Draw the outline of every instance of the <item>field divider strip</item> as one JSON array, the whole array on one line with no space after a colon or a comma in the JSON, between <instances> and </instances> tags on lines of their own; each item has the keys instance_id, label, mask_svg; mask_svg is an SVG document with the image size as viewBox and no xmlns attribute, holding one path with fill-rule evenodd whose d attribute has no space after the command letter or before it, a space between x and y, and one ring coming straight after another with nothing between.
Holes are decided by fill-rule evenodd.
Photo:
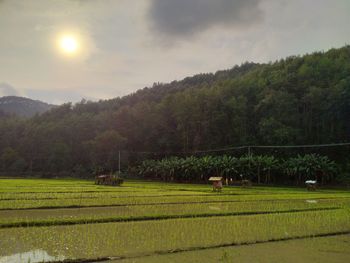
<instances>
[{"instance_id":1,"label":"field divider strip","mask_svg":"<svg viewBox=\"0 0 350 263\"><path fill-rule=\"evenodd\" d=\"M53 194L58 194L63 193L61 194L68 193L73 193L71 194L78 193L76 194L85 193L112 193L129 192L141 192L139 191L120 191L110 190L112 191L106 190L101 191L93 190L86 190L84 191L54 191L36 192L0 192L0 194Z\"/></svg>"},{"instance_id":2,"label":"field divider strip","mask_svg":"<svg viewBox=\"0 0 350 263\"><path fill-rule=\"evenodd\" d=\"M134 259L148 257L153 256L157 256L170 254L187 252L204 250L221 248L230 247L251 246L259 244L281 242L293 240L298 240L314 238L332 237L333 236L349 235L350 231L338 231L340 232L323 233L301 236L287 237L279 238L275 238L267 240L261 240L250 242L239 242L227 243L209 246L202 246L182 248L174 249L149 252L135 254L116 256L110 256L86 259L85 258L77 259L67 259L59 261L50 261L47 263L87 263L113 261L129 259Z\"/></svg>"},{"instance_id":3,"label":"field divider strip","mask_svg":"<svg viewBox=\"0 0 350 263\"><path fill-rule=\"evenodd\" d=\"M95 199L99 197L93 196L86 196L84 197L70 197L72 198L66 197L62 197L64 198L59 197L55 197L35 198L0 198L0 201L26 201L26 200L30 201L51 200L64 200L69 199L67 200L72 200L78 199L76 200L85 199ZM130 196L132 195L124 196L106 196L106 198L114 199L123 198L130 198L159 197L187 197L208 196L218 196L214 194L194 194L192 195L144 195L134 196L136 195ZM234 196L238 194L236 194L223 194L220 196Z\"/></svg>"},{"instance_id":4,"label":"field divider strip","mask_svg":"<svg viewBox=\"0 0 350 263\"><path fill-rule=\"evenodd\" d=\"M294 209L275 211L247 211L239 212L217 213L186 214L180 215L161 215L151 216L129 217L109 218L89 219L85 219L54 221L50 220L38 221L26 221L10 223L6 223L0 224L0 229L10 228L29 227L59 226L66 225L98 224L103 223L133 222L140 221L150 221L161 220L178 219L199 218L214 217L237 216L266 215L267 214L277 214L292 213L309 212L326 211L343 209L340 207L324 207L322 208Z\"/></svg>"},{"instance_id":5,"label":"field divider strip","mask_svg":"<svg viewBox=\"0 0 350 263\"><path fill-rule=\"evenodd\" d=\"M284 199L269 199L261 200L263 199L255 200L254 199L250 200L245 199L243 200L213 200L199 201L179 202L151 203L133 203L117 204L95 205L78 205L56 206L43 206L33 207L11 208L0 208L0 211L6 211L27 210L31 210L60 209L75 209L82 208L115 207L138 206L143 206L166 205L175 205L198 204L222 203L253 202L281 202L296 201L317 200L323 200L346 199L350 199L347 197L322 197L318 198Z\"/></svg>"},{"instance_id":6,"label":"field divider strip","mask_svg":"<svg viewBox=\"0 0 350 263\"><path fill-rule=\"evenodd\" d=\"M209 194L187 194L183 195L179 194L173 195L168 194L162 195L128 195L122 196L124 195L116 196L118 195L113 196L101 196L112 199L125 198L129 198L158 197L196 197L200 196L201 197L224 196L251 196L255 194L243 194L231 193L216 195L218 194L207 193ZM95 196L77 196L75 197L54 197L32 198L0 198L0 201L30 201L51 200L69 200L92 199L99 198ZM123 193L130 193L129 191L121 192L114 191L102 192L96 191L98 192L88 192L56 192L55 194L67 193L72 194L76 194L78 195L82 193L99 193L103 195L103 193L114 193L118 194ZM350 198L350 197L316 197L311 199L339 199L343 198L345 199ZM263 196L268 194L258 194ZM290 200L288 199L279 199L282 200ZM42 193L48 194L46 191ZM272 202L272 199L267 200ZM265 200L258 200L261 201L267 201ZM137 190L135 193L139 193ZM298 198L294 200L299 200ZM32 194L34 193L29 193Z\"/></svg>"}]
</instances>

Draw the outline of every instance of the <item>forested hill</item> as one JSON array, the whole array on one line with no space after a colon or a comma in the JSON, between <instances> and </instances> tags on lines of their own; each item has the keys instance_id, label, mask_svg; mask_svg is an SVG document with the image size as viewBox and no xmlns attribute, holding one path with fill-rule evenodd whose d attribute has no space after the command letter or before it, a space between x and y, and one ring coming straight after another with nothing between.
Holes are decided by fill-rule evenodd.
<instances>
[{"instance_id":1,"label":"forested hill","mask_svg":"<svg viewBox=\"0 0 350 263\"><path fill-rule=\"evenodd\" d=\"M36 100L29 99L24 97L12 96L3 96L5 97L0 97L0 113L1 111L3 116L5 114L11 115L15 115L23 117L32 117L37 114L40 114L49 110L55 106Z\"/></svg>"},{"instance_id":2,"label":"forested hill","mask_svg":"<svg viewBox=\"0 0 350 263\"><path fill-rule=\"evenodd\" d=\"M235 78L243 75L251 70L261 65L247 62L239 66L237 65L232 68L233 69L217 71L215 74L211 73L198 74L194 76L186 78L180 81L173 81L170 83L154 83L152 87L147 87L139 90L129 95L125 96L121 98L117 98L109 100L100 101L96 103L89 102L87 108L91 108L95 107L96 110L101 111L115 109L125 105L132 106L135 104L142 102L160 102L165 96L192 88L192 89L212 86L216 82L220 80L224 80L230 78ZM78 106L84 107L85 101Z\"/></svg>"},{"instance_id":3,"label":"forested hill","mask_svg":"<svg viewBox=\"0 0 350 263\"><path fill-rule=\"evenodd\" d=\"M220 71L214 74L201 74L167 84L156 84L151 88L146 88L128 96L95 103L84 101L75 105L65 104L39 116L26 120L19 120L15 118L3 118L0 122L0 152L10 166L11 160L20 159L24 168L34 159L47 160L40 169L69 169L78 165L88 167L103 166L107 156L118 148L130 151L188 151L246 144L308 144L350 141L350 46L324 52L317 52L309 55L289 57L272 63L264 64L246 63L228 70Z\"/></svg>"}]
</instances>

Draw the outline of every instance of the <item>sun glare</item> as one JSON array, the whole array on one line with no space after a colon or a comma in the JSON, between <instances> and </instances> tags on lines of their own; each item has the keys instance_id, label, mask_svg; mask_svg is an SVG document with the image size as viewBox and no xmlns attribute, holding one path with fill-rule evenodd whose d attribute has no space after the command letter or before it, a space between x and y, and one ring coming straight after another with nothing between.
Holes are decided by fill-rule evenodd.
<instances>
[{"instance_id":1,"label":"sun glare","mask_svg":"<svg viewBox=\"0 0 350 263\"><path fill-rule=\"evenodd\" d=\"M72 54L76 53L79 47L79 44L77 40L74 36L67 35L62 37L61 37L59 41L59 45L62 51L67 54Z\"/></svg>"}]
</instances>

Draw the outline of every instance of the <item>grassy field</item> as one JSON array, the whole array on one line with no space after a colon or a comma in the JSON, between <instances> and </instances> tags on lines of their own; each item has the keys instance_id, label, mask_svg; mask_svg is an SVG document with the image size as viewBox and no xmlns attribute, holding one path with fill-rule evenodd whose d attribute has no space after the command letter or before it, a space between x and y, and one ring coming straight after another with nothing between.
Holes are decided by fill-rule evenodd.
<instances>
[{"instance_id":1,"label":"grassy field","mask_svg":"<svg viewBox=\"0 0 350 263\"><path fill-rule=\"evenodd\" d=\"M75 260L95 262L341 262L350 257L350 192L343 190L319 190L315 192L308 192L302 188L253 187L249 188L225 187L221 193L212 193L210 185L172 184L152 182L128 181L120 187L96 186L89 180L0 179L0 263L9 262L51 262Z\"/></svg>"}]
</instances>

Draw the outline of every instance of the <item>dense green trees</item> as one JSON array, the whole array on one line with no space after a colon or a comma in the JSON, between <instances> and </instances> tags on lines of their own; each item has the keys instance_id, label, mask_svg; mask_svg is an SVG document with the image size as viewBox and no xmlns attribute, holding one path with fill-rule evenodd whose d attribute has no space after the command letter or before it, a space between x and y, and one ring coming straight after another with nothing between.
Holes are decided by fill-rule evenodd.
<instances>
[{"instance_id":1,"label":"dense green trees","mask_svg":"<svg viewBox=\"0 0 350 263\"><path fill-rule=\"evenodd\" d=\"M88 175L100 171L116 170L117 150L132 152L162 152L167 155L174 152L190 152L199 150L241 145L315 144L350 141L350 45L339 49L333 49L325 53L320 52L300 57L291 57L267 64L246 63L228 70L220 71L214 74L202 74L165 84L155 83L152 88L145 88L125 97L96 102L83 101L74 105L67 103L44 114L27 120L23 120L12 116L0 115L0 155L6 156L10 147L20 161L19 167L29 173L59 174L63 172L72 172ZM321 153L341 163L343 167L347 167L349 148L340 153L336 148ZM258 168L259 182L269 182L273 180L263 168ZM129 160L124 159L122 165L125 170L130 160L142 159L129 154ZM3 173L9 171L5 162L0 165Z\"/></svg>"},{"instance_id":2,"label":"dense green trees","mask_svg":"<svg viewBox=\"0 0 350 263\"><path fill-rule=\"evenodd\" d=\"M314 154L306 154L306 155L283 159L265 155L244 155L239 158L225 155L223 156L213 156L178 158L176 157L166 158L159 160L144 160L141 164L130 171L146 179L156 179L165 181L196 182L207 182L210 176L222 176L226 180L240 181L242 179L248 179L258 184L283 183L295 184L299 185L304 183L305 180L316 180L322 184L331 182L333 177L337 171L337 165L327 157Z\"/></svg>"},{"instance_id":3,"label":"dense green trees","mask_svg":"<svg viewBox=\"0 0 350 263\"><path fill-rule=\"evenodd\" d=\"M1 170L6 170L11 172L20 173L25 171L26 167L26 163L24 159L20 157L20 155L16 151L9 147L5 148L0 156Z\"/></svg>"},{"instance_id":4,"label":"dense green trees","mask_svg":"<svg viewBox=\"0 0 350 263\"><path fill-rule=\"evenodd\" d=\"M290 158L284 163L283 168L284 173L295 179L296 183L299 184L303 183L303 180L313 180L315 179L322 183L331 181L336 173L337 171L337 167L334 161L329 160L327 156L321 156L314 154L311 154L303 156L298 155L297 157Z\"/></svg>"}]
</instances>

